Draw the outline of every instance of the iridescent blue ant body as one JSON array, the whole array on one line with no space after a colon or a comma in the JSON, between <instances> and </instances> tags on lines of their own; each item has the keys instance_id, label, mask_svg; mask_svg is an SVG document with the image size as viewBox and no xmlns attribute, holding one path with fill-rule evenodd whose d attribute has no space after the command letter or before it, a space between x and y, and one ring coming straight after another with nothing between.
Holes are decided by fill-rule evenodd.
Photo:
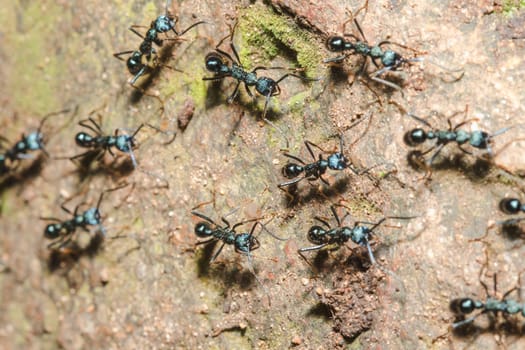
<instances>
[{"instance_id":1,"label":"iridescent blue ant body","mask_svg":"<svg viewBox=\"0 0 525 350\"><path fill-rule=\"evenodd\" d=\"M230 34L222 39L217 45L214 52L208 53L205 58L206 69L216 75L212 77L204 77L203 80L214 81L223 79L227 77L231 77L238 81L231 95L227 99L228 103L232 103L236 97L241 83L243 83L246 91L250 97L254 97L249 87L254 87L257 92L266 98L263 115L264 120L270 99L273 96L279 95L281 91L279 85L280 82L289 77L294 77L306 81L314 81L319 80L304 77L293 73L289 73L285 74L276 80L268 77L257 77L257 70L281 69L285 69L280 67L274 67L268 68L259 66L248 72L243 67L236 49L233 43L233 39L236 23L231 29ZM224 41L229 38L230 40L230 47L235 57L233 57L228 53L220 48Z\"/></svg>"},{"instance_id":2,"label":"iridescent blue ant body","mask_svg":"<svg viewBox=\"0 0 525 350\"><path fill-rule=\"evenodd\" d=\"M42 132L42 128L47 119L52 116L70 111L68 109L60 111L51 113L43 117L37 130L32 132L27 135L22 134L21 139L15 143L12 147L6 149L1 146L5 143L9 141L0 135L0 149L5 149L3 152L0 151L0 175L10 172L18 165L18 161L22 159L30 159L34 156L28 153L41 150L45 155L49 156L44 146L44 136Z\"/></svg>"},{"instance_id":3,"label":"iridescent blue ant body","mask_svg":"<svg viewBox=\"0 0 525 350\"><path fill-rule=\"evenodd\" d=\"M518 198L505 198L500 201L499 206L500 210L506 214L512 215L520 213L525 213L525 203L521 202ZM517 218L513 218L502 221L497 222L497 224L506 226L515 225L521 221L525 220L525 217L521 217Z\"/></svg>"},{"instance_id":4,"label":"iridescent blue ant body","mask_svg":"<svg viewBox=\"0 0 525 350\"><path fill-rule=\"evenodd\" d=\"M85 132L80 132L76 134L75 139L77 145L81 147L90 149L88 151L70 158L72 160L84 157L89 154L99 151L101 158L107 150L113 157L114 155L112 148L115 148L121 152L129 154L135 168L138 167L133 152L134 147L135 149L135 137L144 125L143 123L136 129L134 133L130 135L124 134L118 134L119 129L116 129L114 135L104 135L100 127L96 121L90 117L78 123L96 134L93 136Z\"/></svg>"},{"instance_id":5,"label":"iridescent blue ant body","mask_svg":"<svg viewBox=\"0 0 525 350\"><path fill-rule=\"evenodd\" d=\"M419 153L420 158L435 149L435 151L426 163L427 168L431 165L444 146L450 143L456 143L459 149L463 152L469 154L473 154L461 146L468 144L472 147L477 149L486 150L488 155L492 156L491 142L493 138L506 132L513 127L506 127L499 130L492 134L480 130L470 131L458 129L462 126L477 119L472 119L464 121L452 127L451 117L447 119L449 127L448 130L441 130L433 128L429 122L414 115L409 113L408 115L416 120L429 127L431 129L427 131L421 128L415 128L407 132L404 137L404 140L407 145L415 147L423 143L428 140L436 140L435 144L431 146L428 150ZM457 112L454 115L464 112ZM466 109L464 113L468 111Z\"/></svg>"},{"instance_id":6,"label":"iridescent blue ant body","mask_svg":"<svg viewBox=\"0 0 525 350\"><path fill-rule=\"evenodd\" d=\"M150 72L159 66L157 53L153 45L154 42L160 48L165 40L175 41L189 30L196 26L206 22L200 21L195 23L179 33L175 28L177 20L168 10L168 5L169 1L166 1L165 14L159 16L151 22L150 27L144 36L135 29L143 26L137 25L133 25L128 29L143 39L138 51L131 50L115 53L114 56L119 59L124 60L119 56L126 55L130 55L126 61L127 69L133 76L129 83L133 86L139 77ZM172 30L176 37L163 39L159 37L159 33L166 33Z\"/></svg>"},{"instance_id":7,"label":"iridescent blue ant body","mask_svg":"<svg viewBox=\"0 0 525 350\"><path fill-rule=\"evenodd\" d=\"M343 226L335 208L342 205L332 205L330 208L337 223L337 227L333 228L323 219L316 217L314 218L326 227L316 225L312 226L307 233L307 237L310 242L317 245L311 247L307 247L298 249L300 256L308 262L302 252L317 250L321 249L325 247L334 245L341 246L350 240L356 244L366 247L371 264L376 263L370 244L370 240L375 229L388 219L411 219L415 217L399 217L393 216L385 217L375 223L362 221L356 221L353 227Z\"/></svg>"},{"instance_id":8,"label":"iridescent blue ant body","mask_svg":"<svg viewBox=\"0 0 525 350\"><path fill-rule=\"evenodd\" d=\"M201 238L210 238L207 240L198 242L197 244L204 244L222 240L222 244L210 261L211 263L216 259L223 249L224 245L233 245L237 253L249 256L251 251L257 249L260 245L257 239L253 234L255 229L258 224L262 226L258 219L253 219L244 221L231 226L229 222L224 218L221 219L226 226L221 226L217 224L210 218L198 212L192 211L192 214L200 218L206 220L196 223L194 233ZM255 222L249 233L236 233L235 228L249 222Z\"/></svg>"},{"instance_id":9,"label":"iridescent blue ant body","mask_svg":"<svg viewBox=\"0 0 525 350\"><path fill-rule=\"evenodd\" d=\"M357 170L353 168L350 162L343 154L343 141L341 136L340 139L340 151L330 154L326 160L323 157L320 153L317 160L311 147L315 147L320 149L320 147L308 141L304 142L310 155L314 161L311 163L306 163L298 157L285 153L283 154L287 157L298 162L299 163L289 162L282 168L282 174L287 178L293 180L279 184L278 187L281 188L295 184L304 179L311 181L319 179L328 185L328 182L322 177L328 169L340 171L348 168L357 174Z\"/></svg>"},{"instance_id":10,"label":"iridescent blue ant body","mask_svg":"<svg viewBox=\"0 0 525 350\"><path fill-rule=\"evenodd\" d=\"M119 189L124 186L104 191L100 195L96 207L92 207L80 213L78 212L79 206L72 212L63 205L61 207L64 211L72 216L72 218L68 220L62 220L55 218L40 218L43 220L55 222L47 225L44 231L44 236L46 239L53 240L48 246L49 249L55 250L59 250L73 241L73 235L79 228L87 232L90 232L89 227L97 227L99 233L100 233L104 236L106 233L105 229L102 225L101 215L99 210L103 197L105 193Z\"/></svg>"},{"instance_id":11,"label":"iridescent blue ant body","mask_svg":"<svg viewBox=\"0 0 525 350\"><path fill-rule=\"evenodd\" d=\"M507 291L499 300L490 295L486 283L481 282L485 290L487 297L485 301L475 300L471 298L459 298L455 299L450 302L450 308L453 313L462 318L476 310L480 310L482 311L468 318L453 323L452 328L455 329L471 323L478 317L483 314L490 313L494 315L500 314L507 315L521 314L525 318L525 304L517 302L507 298L509 294L519 289L519 286ZM496 275L494 275L494 292L496 292L497 286Z\"/></svg>"}]
</instances>

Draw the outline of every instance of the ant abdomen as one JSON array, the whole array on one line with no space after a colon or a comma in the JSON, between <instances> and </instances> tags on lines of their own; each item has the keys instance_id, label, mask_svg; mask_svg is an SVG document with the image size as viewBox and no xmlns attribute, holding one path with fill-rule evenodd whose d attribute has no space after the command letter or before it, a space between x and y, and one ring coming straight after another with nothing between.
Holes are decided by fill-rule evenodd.
<instances>
[{"instance_id":1,"label":"ant abdomen","mask_svg":"<svg viewBox=\"0 0 525 350\"><path fill-rule=\"evenodd\" d=\"M205 222L200 222L196 224L194 231L197 236L202 238L209 237L213 235L213 230L211 229L209 224Z\"/></svg>"},{"instance_id":2,"label":"ant abdomen","mask_svg":"<svg viewBox=\"0 0 525 350\"><path fill-rule=\"evenodd\" d=\"M345 41L343 37L337 36L331 36L326 42L327 49L333 52L338 52L343 51L346 49L345 45Z\"/></svg>"},{"instance_id":3,"label":"ant abdomen","mask_svg":"<svg viewBox=\"0 0 525 350\"><path fill-rule=\"evenodd\" d=\"M500 201L500 202L499 206L501 211L502 211L507 214L514 214L518 213L521 209L521 203L518 199L514 198L505 198Z\"/></svg>"},{"instance_id":4,"label":"ant abdomen","mask_svg":"<svg viewBox=\"0 0 525 350\"><path fill-rule=\"evenodd\" d=\"M326 230L319 226L312 226L309 230L307 234L307 238L311 243L318 244L323 244L325 240L326 234Z\"/></svg>"},{"instance_id":5,"label":"ant abdomen","mask_svg":"<svg viewBox=\"0 0 525 350\"><path fill-rule=\"evenodd\" d=\"M462 315L468 314L474 311L475 307L475 301L469 298L458 298L460 299L455 299L450 302L450 310L456 314L464 314Z\"/></svg>"},{"instance_id":6,"label":"ant abdomen","mask_svg":"<svg viewBox=\"0 0 525 350\"><path fill-rule=\"evenodd\" d=\"M304 171L304 167L300 165L292 163L287 163L282 169L282 173L285 177L290 179L298 176Z\"/></svg>"},{"instance_id":7,"label":"ant abdomen","mask_svg":"<svg viewBox=\"0 0 525 350\"><path fill-rule=\"evenodd\" d=\"M417 128L405 133L404 137L404 141L407 145L411 146L415 146L420 144L424 142L427 138L427 134L424 130L420 128Z\"/></svg>"}]
</instances>

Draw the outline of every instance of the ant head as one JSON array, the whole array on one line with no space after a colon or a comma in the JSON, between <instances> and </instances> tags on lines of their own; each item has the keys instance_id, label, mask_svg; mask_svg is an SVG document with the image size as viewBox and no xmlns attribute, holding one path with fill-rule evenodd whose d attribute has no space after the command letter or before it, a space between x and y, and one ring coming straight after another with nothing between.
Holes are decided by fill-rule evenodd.
<instances>
[{"instance_id":1,"label":"ant head","mask_svg":"<svg viewBox=\"0 0 525 350\"><path fill-rule=\"evenodd\" d=\"M307 234L307 238L311 243L318 244L323 244L326 231L326 230L319 226L312 226L309 230Z\"/></svg>"},{"instance_id":2,"label":"ant head","mask_svg":"<svg viewBox=\"0 0 525 350\"><path fill-rule=\"evenodd\" d=\"M340 52L344 50L345 50L345 41L343 37L339 36L332 36L327 39L326 43L327 49L333 52Z\"/></svg>"},{"instance_id":3,"label":"ant head","mask_svg":"<svg viewBox=\"0 0 525 350\"><path fill-rule=\"evenodd\" d=\"M88 147L93 138L88 134L84 132L80 132L76 134L75 139L76 144L81 147Z\"/></svg>"},{"instance_id":4,"label":"ant head","mask_svg":"<svg viewBox=\"0 0 525 350\"><path fill-rule=\"evenodd\" d=\"M422 129L420 128L416 128L404 134L404 143L410 146L416 146L422 143L426 140L427 136L426 132Z\"/></svg>"},{"instance_id":5,"label":"ant head","mask_svg":"<svg viewBox=\"0 0 525 350\"><path fill-rule=\"evenodd\" d=\"M175 24L176 22L175 17L167 12L167 14L165 15L161 15L154 20L151 25L152 29L153 29L158 32L163 33L167 32L171 30L174 30Z\"/></svg>"},{"instance_id":6,"label":"ant head","mask_svg":"<svg viewBox=\"0 0 525 350\"><path fill-rule=\"evenodd\" d=\"M264 96L271 96L279 94L280 92L277 82L270 78L266 77L262 77L258 78L256 83L255 88L257 92Z\"/></svg>"},{"instance_id":7,"label":"ant head","mask_svg":"<svg viewBox=\"0 0 525 350\"><path fill-rule=\"evenodd\" d=\"M283 165L282 172L283 176L289 179L290 179L294 178L298 176L302 173L304 169L303 166L293 163L287 163L284 167Z\"/></svg>"},{"instance_id":8,"label":"ant head","mask_svg":"<svg viewBox=\"0 0 525 350\"><path fill-rule=\"evenodd\" d=\"M235 245L235 250L239 252L244 254L248 254L252 251L256 249L260 246L259 241L254 237L252 233L242 233L235 236L234 247Z\"/></svg>"},{"instance_id":9,"label":"ant head","mask_svg":"<svg viewBox=\"0 0 525 350\"><path fill-rule=\"evenodd\" d=\"M472 146L481 149L487 149L488 145L489 144L491 139L490 135L486 132L477 130L478 131L473 131L471 134L470 141L469 141Z\"/></svg>"},{"instance_id":10,"label":"ant head","mask_svg":"<svg viewBox=\"0 0 525 350\"><path fill-rule=\"evenodd\" d=\"M371 231L368 227L362 226L357 226L347 232L350 233L350 239L355 243L361 245L367 245L369 240Z\"/></svg>"},{"instance_id":11,"label":"ant head","mask_svg":"<svg viewBox=\"0 0 525 350\"><path fill-rule=\"evenodd\" d=\"M507 214L515 214L519 212L521 208L521 203L518 199L514 198L505 198L501 200L499 204L500 210Z\"/></svg>"},{"instance_id":12,"label":"ant head","mask_svg":"<svg viewBox=\"0 0 525 350\"><path fill-rule=\"evenodd\" d=\"M333 170L342 170L347 168L349 162L347 158L341 153L335 153L331 155L327 158L328 163L328 167Z\"/></svg>"},{"instance_id":13,"label":"ant head","mask_svg":"<svg viewBox=\"0 0 525 350\"><path fill-rule=\"evenodd\" d=\"M203 238L209 237L212 236L213 232L210 227L209 223L203 221L203 222L196 223L194 231L197 236Z\"/></svg>"},{"instance_id":14,"label":"ant head","mask_svg":"<svg viewBox=\"0 0 525 350\"><path fill-rule=\"evenodd\" d=\"M206 55L205 59L206 69L216 74L220 73L223 66L224 66L224 62L222 57L216 53L213 52Z\"/></svg>"},{"instance_id":15,"label":"ant head","mask_svg":"<svg viewBox=\"0 0 525 350\"><path fill-rule=\"evenodd\" d=\"M101 224L101 216L98 207L96 208L91 208L86 211L82 216L85 223L85 224L90 225L97 225Z\"/></svg>"},{"instance_id":16,"label":"ant head","mask_svg":"<svg viewBox=\"0 0 525 350\"><path fill-rule=\"evenodd\" d=\"M400 55L394 51L390 50L385 50L387 51L384 51L381 59L381 63L386 67L394 67L393 70L404 62L406 62L401 55Z\"/></svg>"},{"instance_id":17,"label":"ant head","mask_svg":"<svg viewBox=\"0 0 525 350\"><path fill-rule=\"evenodd\" d=\"M48 239L54 239L60 236L60 229L59 225L55 224L50 224L46 226L44 233L44 237Z\"/></svg>"},{"instance_id":18,"label":"ant head","mask_svg":"<svg viewBox=\"0 0 525 350\"><path fill-rule=\"evenodd\" d=\"M128 70L131 74L137 74L142 69L144 65L142 62L142 58L143 54L139 51L134 51L131 55L127 60L126 62Z\"/></svg>"},{"instance_id":19,"label":"ant head","mask_svg":"<svg viewBox=\"0 0 525 350\"><path fill-rule=\"evenodd\" d=\"M461 298L459 299L455 299L451 301L450 306L451 311L457 314L462 314L464 315L473 312L476 307L476 303L473 299L467 298Z\"/></svg>"}]
</instances>

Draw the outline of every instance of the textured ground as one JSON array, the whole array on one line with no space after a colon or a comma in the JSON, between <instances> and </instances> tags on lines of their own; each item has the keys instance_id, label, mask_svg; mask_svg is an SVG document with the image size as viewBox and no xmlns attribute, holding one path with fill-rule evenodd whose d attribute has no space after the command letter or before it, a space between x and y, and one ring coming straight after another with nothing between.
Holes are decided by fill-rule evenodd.
<instances>
[{"instance_id":1,"label":"textured ground","mask_svg":"<svg viewBox=\"0 0 525 350\"><path fill-rule=\"evenodd\" d=\"M44 158L22 178L2 179L0 210L0 347L7 349L152 348L282 349L353 348L417 349L428 348L524 348L521 332L500 321L492 331L484 315L461 335L447 331L454 319L447 304L456 297L486 298L479 274L492 291L492 275L497 274L499 294L514 288L523 269L523 235L492 230L482 242L471 240L483 236L488 225L505 217L497 208L503 196L525 197L522 176L525 172L524 144L516 141L496 156L493 167L448 145L436 162L430 183L420 179L425 174L412 168L406 159L411 149L402 142L405 131L422 126L402 113L402 109L429 119L435 127L447 128L447 117L468 107L468 115L454 118L478 119L474 126L491 131L525 122L524 74L525 34L523 2L463 1L375 1L357 16L370 44L389 39L423 52L434 62L465 71L459 82L428 61L387 77L403 85L403 93L369 82L376 95L358 78L350 85L363 60L357 56L347 59L342 67L328 67L321 60L334 56L323 45L329 35L339 34L349 12L362 6L362 1L305 2L301 1L181 1L175 5L180 30L199 20L207 21L164 50L166 67L139 82L165 102L164 114L159 113L159 100L138 94L126 83L130 77L123 62L114 58L112 53L137 49L141 39L126 28L133 24L147 25L164 10L162 1L17 1L0 6L2 135L13 141L36 128L43 115L66 108L79 110L51 118L42 129L48 135L47 150L55 158L81 153L72 139L80 129L77 122L97 108L103 117L102 128L110 134L118 127L131 131L146 121L168 133L177 130L175 141L166 145L170 137L145 126L137 136L140 146L135 152L140 168L132 170L126 157L106 157L100 168L81 173L71 161ZM291 77L281 82L281 95L272 98L269 116L277 129L261 121L263 97L252 102L243 89L233 105L225 102L234 87L229 80L216 84L205 81L204 58L226 34L234 18L239 18L235 42L245 66L301 67L319 82L305 83ZM124 182L135 184L105 196L101 206L108 237L96 248L74 256L52 256L42 233L46 224L40 217L69 217L59 207L67 199L69 209L83 202L93 205L102 191ZM370 266L366 250L350 243L338 251L305 253L313 267L299 257L296 249L311 245L305 237L317 214L335 224L330 211L331 203L344 203L349 209L348 226L355 220L376 221L385 216L419 216L411 220L392 220L378 230L373 248L380 267ZM262 247L253 252L253 263L262 287L253 276L246 259L227 246L213 265L208 264L213 247L195 247L194 225L199 221L189 211L200 203L199 211L217 221L225 214L232 223L263 216L269 230L287 241L279 241L264 233L257 235ZM297 198L293 203L276 185L284 181L280 171L286 160L283 150L309 160L303 141L308 140L331 152L338 147L338 134L344 135L345 152L359 170L381 163L371 171L373 178L346 172L328 172L329 185L300 183ZM517 127L494 139L495 152L509 141L519 139L524 129ZM283 73L277 70L263 73L277 79ZM78 235L80 245L90 241L86 235ZM346 31L357 32L350 23Z\"/></svg>"}]
</instances>

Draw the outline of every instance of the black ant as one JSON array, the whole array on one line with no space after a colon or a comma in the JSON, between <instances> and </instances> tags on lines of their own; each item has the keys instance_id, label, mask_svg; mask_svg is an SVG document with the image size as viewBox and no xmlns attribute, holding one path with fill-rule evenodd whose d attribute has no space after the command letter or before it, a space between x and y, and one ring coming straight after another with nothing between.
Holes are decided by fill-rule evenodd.
<instances>
[{"instance_id":1,"label":"black ant","mask_svg":"<svg viewBox=\"0 0 525 350\"><path fill-rule=\"evenodd\" d=\"M383 218L377 222L355 221L353 227L342 226L342 223L336 211L336 206L345 207L339 204L333 204L330 208L338 226L333 228L323 219L317 216L313 218L322 223L326 229L318 225L312 226L307 233L307 237L310 242L317 245L311 247L307 247L298 249L299 254L307 263L308 261L302 253L308 251L319 250L327 246L334 245L338 248L350 240L356 244L367 247L367 249L371 264L377 264L370 245L370 240L375 229L388 219L398 219L407 220L415 218L414 216L406 216L402 217L394 216L388 216ZM346 213L344 220L350 213ZM364 225L371 225L370 227Z\"/></svg>"},{"instance_id":2,"label":"black ant","mask_svg":"<svg viewBox=\"0 0 525 350\"><path fill-rule=\"evenodd\" d=\"M201 238L210 238L207 240L197 242L197 245L205 244L218 241L222 241L222 245L220 247L211 259L210 263L214 262L226 244L234 246L236 252L247 256L251 265L251 259L250 252L260 247L259 241L253 234L256 227L259 225L273 237L279 240L283 240L266 229L265 225L260 222L260 218L246 220L235 224L232 227L225 217L220 218L225 225L226 226L221 226L205 215L192 210L192 214L200 218L206 220L196 223L194 233ZM236 233L235 229L240 226L250 222L255 222L252 227L249 233Z\"/></svg>"},{"instance_id":3,"label":"black ant","mask_svg":"<svg viewBox=\"0 0 525 350\"><path fill-rule=\"evenodd\" d=\"M520 287L515 287L503 294L502 299L497 299L489 294L487 285L480 279L480 282L485 290L487 297L485 301L475 300L471 298L459 298L455 299L450 302L450 310L458 316L462 318L476 310L480 310L482 311L468 318L457 321L452 324L452 329L457 329L473 322L475 319L481 315L489 313L495 315L500 313L504 315L512 315L520 313L525 318L525 304L522 304L513 300L507 299L507 296L514 291L519 291ZM496 275L494 275L494 294L497 294L497 282Z\"/></svg>"},{"instance_id":4,"label":"black ant","mask_svg":"<svg viewBox=\"0 0 525 350\"><path fill-rule=\"evenodd\" d=\"M405 58L400 54L390 49L383 49L382 46L387 45L393 45L416 52L417 51L404 45L386 40L380 42L376 45L370 46L367 41L361 27L351 13L351 18L343 23L343 36L332 36L327 39L326 45L329 51L345 53L336 57L324 60L324 64L333 62L340 63L346 58L351 55L358 54L364 56L365 58L369 57L377 70L369 75L372 80L400 91L401 87L394 83L379 77L389 71L395 71L405 65L409 65L415 62L421 62L425 60L423 57ZM346 24L352 20L357 28L363 40L353 34L344 33ZM446 71L454 72L458 72L463 70L451 70L427 59L426 61L435 65ZM368 7L368 0L366 0L365 5L356 12L356 16L362 10ZM366 60L361 69L362 73L366 68ZM356 41L347 41L344 37L350 37ZM455 80L460 80L462 76Z\"/></svg>"},{"instance_id":5,"label":"black ant","mask_svg":"<svg viewBox=\"0 0 525 350\"><path fill-rule=\"evenodd\" d=\"M257 281L262 287L267 295L270 305L271 301L269 295L266 289L255 273L252 262L251 255L251 251L258 249L260 247L260 243L254 235L255 228L259 225L264 230L274 238L282 241L286 240L276 236L268 230L264 224L260 222L260 218L246 220L235 224L232 227L225 217L220 218L226 226L221 226L205 215L192 210L193 215L205 220L197 223L194 230L195 234L201 238L210 238L206 240L197 242L197 245L221 241L223 242L217 251L210 260L212 264L219 255L226 244L234 246L236 252L247 256L249 269ZM255 222L249 232L237 233L235 228L250 222Z\"/></svg>"},{"instance_id":6,"label":"black ant","mask_svg":"<svg viewBox=\"0 0 525 350\"><path fill-rule=\"evenodd\" d=\"M47 225L44 231L44 237L54 241L49 244L47 248L54 250L59 250L72 242L73 236L78 227L89 233L90 233L88 226L95 226L99 229L97 233L101 233L103 237L106 235L106 231L102 224L101 214L99 210L104 194L110 192L120 189L128 185L128 184L103 191L100 195L96 207L92 207L79 214L78 210L80 205L76 206L74 211L72 212L64 206L65 203L61 205L62 210L71 215L71 219L63 221L59 219L55 218L41 217L40 220L53 221L57 222Z\"/></svg>"},{"instance_id":7,"label":"black ant","mask_svg":"<svg viewBox=\"0 0 525 350\"><path fill-rule=\"evenodd\" d=\"M324 152L320 147L309 141L305 140L304 143L314 162L310 163L305 163L302 159L284 152L284 156L296 161L301 164L289 162L282 168L282 173L284 177L292 180L279 184L278 187L281 188L295 184L304 179L311 181L319 179L328 186L329 184L322 176L326 171L327 169L336 170L343 170L349 168L356 174L364 173L357 171L343 154L343 140L341 135L340 138L340 150L329 155L327 159L323 159L322 153L320 153L317 161L313 152L312 147L315 147ZM299 175L304 174L303 177Z\"/></svg>"},{"instance_id":8,"label":"black ant","mask_svg":"<svg viewBox=\"0 0 525 350\"><path fill-rule=\"evenodd\" d=\"M42 127L49 117L59 114L65 113L69 111L69 109L68 109L52 113L45 116L41 121L37 131L32 132L27 135L22 134L21 139L10 148L6 148L5 152L0 153L0 174L5 174L15 169L18 165L19 160L24 159L30 159L34 157L27 153L40 150L48 157L50 157L44 146L44 136L42 132ZM9 141L4 137L0 136L0 147L3 143Z\"/></svg>"},{"instance_id":9,"label":"black ant","mask_svg":"<svg viewBox=\"0 0 525 350\"><path fill-rule=\"evenodd\" d=\"M55 115L69 112L69 108L64 110L51 113L43 117L37 130L32 132L27 135L23 134L20 140L14 144L11 148L9 148L4 152L0 154L0 174L5 174L14 169L19 165L18 161L22 159L30 159L34 157L27 153L40 150L47 156L50 157L44 146L44 136L42 132L42 128L49 117L51 117ZM4 137L0 135L0 147L3 142L10 142Z\"/></svg>"},{"instance_id":10,"label":"black ant","mask_svg":"<svg viewBox=\"0 0 525 350\"><path fill-rule=\"evenodd\" d=\"M281 93L279 83L289 77L294 77L306 81L317 81L318 79L304 77L293 73L288 73L276 80L268 77L257 77L257 70L286 69L281 67L271 67L269 68L261 66L256 67L250 72L246 71L243 67L236 49L233 43L233 37L237 22L230 29L230 34L223 38L217 45L214 52L208 53L205 58L206 69L214 73L214 77L204 77L203 80L217 81L229 77L236 79L237 83L232 93L227 100L230 104L237 96L240 84L243 83L247 92L250 97L254 97L249 87L255 87L256 92L266 97L262 118L266 121L266 115L270 98ZM233 57L229 54L220 48L224 41L229 38L230 40L230 47L235 57ZM230 66L226 60L232 64ZM297 69L292 70L297 71Z\"/></svg>"},{"instance_id":11,"label":"black ant","mask_svg":"<svg viewBox=\"0 0 525 350\"><path fill-rule=\"evenodd\" d=\"M492 139L497 136L507 132L513 126L503 128L491 134L485 131L477 130L471 132L459 129L461 127L470 122L478 120L476 119L470 119L453 126L451 120L454 116L464 112L459 112L447 119L449 130L440 130L435 128L428 122L410 113L406 113L411 117L430 128L427 132L421 128L415 128L405 134L403 139L408 146L417 146L428 140L436 140L436 143L426 150L421 152L417 152L417 162L421 162L425 155L434 150L435 150L429 159L425 162L424 166L430 172L430 167L443 148L447 144L455 142L460 150L468 155L473 153L463 148L463 145L468 144L472 147L482 150L486 150L487 156L494 157L491 146ZM468 112L466 108L464 113Z\"/></svg>"},{"instance_id":12,"label":"black ant","mask_svg":"<svg viewBox=\"0 0 525 350\"><path fill-rule=\"evenodd\" d=\"M525 203L522 203L519 199L515 198L505 198L500 201L499 206L500 210L506 214L517 214L520 212L525 212ZM521 218L516 218L510 219L500 222L500 224L507 225L514 225L520 221L525 220L525 216Z\"/></svg>"},{"instance_id":13,"label":"black ant","mask_svg":"<svg viewBox=\"0 0 525 350\"><path fill-rule=\"evenodd\" d=\"M143 40L138 50L129 50L117 53L114 53L114 57L124 60L121 56L125 55L129 55L126 61L127 69L133 76L129 82L134 87L144 92L134 84L142 75L151 73L161 65L158 58L157 52L153 46L153 42L160 47L163 45L164 40L170 40L174 41L179 40L181 36L194 27L207 22L201 21L195 23L179 33L175 29L177 18L168 11L168 6L169 0L166 0L165 14L158 16L155 20L151 22L150 27L144 36L138 32L135 28L144 27L139 25L133 25L128 29ZM160 33L166 33L171 30L176 34L176 38L168 38L162 39L157 35ZM157 95L149 95L158 99L163 106L163 101ZM169 68L173 67L165 66Z\"/></svg>"},{"instance_id":14,"label":"black ant","mask_svg":"<svg viewBox=\"0 0 525 350\"><path fill-rule=\"evenodd\" d=\"M129 154L133 164L134 168L137 168L137 163L133 151L136 146L135 137L145 124L141 124L131 135L123 134L119 135L119 129L116 129L114 135L104 135L98 123L90 117L79 122L79 125L88 129L96 134L93 136L85 132L80 132L76 134L75 139L77 145L85 148L89 148L90 150L72 157L69 159L73 160L84 157L95 152L100 152L96 159L101 159L107 150L112 156L115 156L111 148L115 148L120 151Z\"/></svg>"}]
</instances>

